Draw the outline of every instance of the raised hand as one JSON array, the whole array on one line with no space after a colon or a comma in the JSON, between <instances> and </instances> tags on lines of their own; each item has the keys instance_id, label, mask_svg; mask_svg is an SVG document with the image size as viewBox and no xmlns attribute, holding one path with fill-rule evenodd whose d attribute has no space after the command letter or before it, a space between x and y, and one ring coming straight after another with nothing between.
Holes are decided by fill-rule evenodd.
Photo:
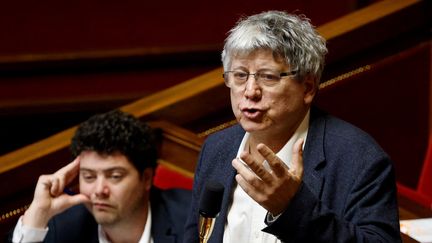
<instances>
[{"instance_id":1,"label":"raised hand","mask_svg":"<svg viewBox=\"0 0 432 243\"><path fill-rule=\"evenodd\" d=\"M75 205L89 201L88 197L82 194L69 195L64 192L65 187L79 174L79 156L74 161L63 167L53 174L40 176L35 189L33 201L23 216L23 223L24 225L36 228L45 228L52 217Z\"/></svg>"},{"instance_id":2,"label":"raised hand","mask_svg":"<svg viewBox=\"0 0 432 243\"><path fill-rule=\"evenodd\" d=\"M247 165L243 164L239 159L234 159L232 164L238 173L235 178L237 182L248 195L266 209L273 215L277 215L284 211L288 205L291 199L299 189L303 176L303 161L302 152L303 139L298 139L293 147L291 169L280 159L276 155L272 150L262 143L257 145L257 150L265 159L268 162L269 170L262 163L255 160L250 154L243 152L240 157Z\"/></svg>"}]
</instances>

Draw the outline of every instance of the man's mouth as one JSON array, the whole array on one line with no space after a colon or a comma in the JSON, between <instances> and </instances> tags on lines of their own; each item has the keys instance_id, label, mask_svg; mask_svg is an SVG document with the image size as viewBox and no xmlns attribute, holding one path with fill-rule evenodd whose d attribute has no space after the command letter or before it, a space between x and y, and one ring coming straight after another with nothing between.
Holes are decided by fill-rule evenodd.
<instances>
[{"instance_id":1,"label":"man's mouth","mask_svg":"<svg viewBox=\"0 0 432 243\"><path fill-rule=\"evenodd\" d=\"M113 206L107 203L97 202L96 202L92 204L94 209L100 210L104 210L108 209L113 208Z\"/></svg>"},{"instance_id":2,"label":"man's mouth","mask_svg":"<svg viewBox=\"0 0 432 243\"><path fill-rule=\"evenodd\" d=\"M241 111L245 117L249 119L254 120L260 117L263 113L263 111L259 109L253 108L242 108Z\"/></svg>"}]
</instances>

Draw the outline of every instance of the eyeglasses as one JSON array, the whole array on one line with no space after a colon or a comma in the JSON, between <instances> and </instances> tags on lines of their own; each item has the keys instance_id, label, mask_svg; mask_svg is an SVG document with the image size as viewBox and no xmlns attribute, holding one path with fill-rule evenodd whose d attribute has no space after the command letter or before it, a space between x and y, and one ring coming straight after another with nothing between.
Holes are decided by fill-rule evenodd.
<instances>
[{"instance_id":1,"label":"eyeglasses","mask_svg":"<svg viewBox=\"0 0 432 243\"><path fill-rule=\"evenodd\" d=\"M273 71L261 71L254 73L250 73L243 71L227 71L223 73L224 80L227 87L232 88L239 88L243 87L248 80L250 75L254 76L256 82L262 87L269 87L276 86L280 81L284 77L292 76L297 74L296 69L295 71L283 72L281 73Z\"/></svg>"}]
</instances>

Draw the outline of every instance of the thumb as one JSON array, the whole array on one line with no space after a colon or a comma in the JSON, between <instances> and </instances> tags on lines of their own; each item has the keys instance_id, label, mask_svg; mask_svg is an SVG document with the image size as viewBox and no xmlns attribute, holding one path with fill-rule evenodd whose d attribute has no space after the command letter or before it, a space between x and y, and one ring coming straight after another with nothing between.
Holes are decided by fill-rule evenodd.
<instances>
[{"instance_id":1,"label":"thumb","mask_svg":"<svg viewBox=\"0 0 432 243\"><path fill-rule=\"evenodd\" d=\"M71 207L82 203L86 203L90 201L90 200L86 195L82 194L71 195L65 194L63 194L58 197L53 200L55 200L54 203L53 207L57 213L59 213Z\"/></svg>"},{"instance_id":2,"label":"thumb","mask_svg":"<svg viewBox=\"0 0 432 243\"><path fill-rule=\"evenodd\" d=\"M297 140L293 147L292 156L292 171L296 176L301 177L303 173L303 146L304 140L305 139L301 138Z\"/></svg>"}]
</instances>

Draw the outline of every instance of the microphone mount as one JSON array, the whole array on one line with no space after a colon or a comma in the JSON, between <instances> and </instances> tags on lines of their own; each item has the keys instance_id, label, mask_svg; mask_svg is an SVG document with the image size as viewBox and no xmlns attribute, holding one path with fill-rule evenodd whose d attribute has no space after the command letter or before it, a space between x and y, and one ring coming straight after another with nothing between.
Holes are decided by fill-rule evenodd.
<instances>
[{"instance_id":1,"label":"microphone mount","mask_svg":"<svg viewBox=\"0 0 432 243\"><path fill-rule=\"evenodd\" d=\"M204 190L201 196L199 212L200 216L199 223L199 235L200 243L207 243L212 233L217 215L219 214L223 197L224 188L223 185L217 182L208 182L206 185Z\"/></svg>"}]
</instances>

